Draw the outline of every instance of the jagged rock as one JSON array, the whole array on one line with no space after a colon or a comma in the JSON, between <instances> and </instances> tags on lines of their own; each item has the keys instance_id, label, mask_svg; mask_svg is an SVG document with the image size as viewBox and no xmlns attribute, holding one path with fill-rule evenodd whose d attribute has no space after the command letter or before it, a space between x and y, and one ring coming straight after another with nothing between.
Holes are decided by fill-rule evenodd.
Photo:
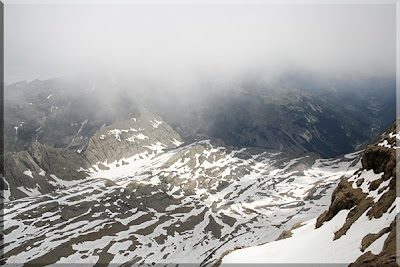
<instances>
[{"instance_id":1,"label":"jagged rock","mask_svg":"<svg viewBox=\"0 0 400 267\"><path fill-rule=\"evenodd\" d=\"M282 231L282 232L275 241L281 240L283 239L290 238L292 236L292 232L289 230L286 230Z\"/></svg>"},{"instance_id":2,"label":"jagged rock","mask_svg":"<svg viewBox=\"0 0 400 267\"><path fill-rule=\"evenodd\" d=\"M396 153L394 149L383 147L378 147L374 145L367 148L361 161L364 169L373 169L375 173L385 172L383 179L386 180L390 177L394 175L396 160Z\"/></svg>"},{"instance_id":3,"label":"jagged rock","mask_svg":"<svg viewBox=\"0 0 400 267\"><path fill-rule=\"evenodd\" d=\"M354 190L349 182L345 178L339 182L332 195L331 203L329 209L318 217L316 224L316 228L321 227L323 223L330 220L340 211L346 209L350 210L352 208L357 205L365 198L365 194L362 193L361 189Z\"/></svg>"},{"instance_id":4,"label":"jagged rock","mask_svg":"<svg viewBox=\"0 0 400 267\"><path fill-rule=\"evenodd\" d=\"M320 227L324 221L330 220L339 210L355 208L350 211L343 226L335 234L335 239L339 239L368 208L369 210L367 214L370 219L375 218L380 218L392 206L396 198L396 162L396 142L395 137L398 120L386 133L382 134L380 138L372 144L367 147L361 160L363 169L368 170L372 169L377 174L383 172L382 178L372 181L368 187L368 191L374 191L378 189L384 181L391 179L388 185L379 190L378 194L386 191L375 203L372 198L362 193L360 188L353 188L351 183L343 180L339 183L332 196L332 202L328 211L325 212L317 219L316 228ZM388 228L383 229L378 233L365 236L362 241L362 251L364 251L368 246L385 233L389 232L389 235L385 242L382 252L378 256L368 252L359 257L351 266L397 266L396 261L395 240L396 226L395 220ZM364 179L358 179L355 186L359 187L363 184ZM357 173L361 173L360 169Z\"/></svg>"},{"instance_id":5,"label":"jagged rock","mask_svg":"<svg viewBox=\"0 0 400 267\"><path fill-rule=\"evenodd\" d=\"M281 240L284 239L289 238L293 235L292 230L299 228L303 226L302 222L298 222L294 224L293 224L291 228L289 229L291 230L285 230L281 232L281 233L275 241Z\"/></svg>"},{"instance_id":6,"label":"jagged rock","mask_svg":"<svg viewBox=\"0 0 400 267\"><path fill-rule=\"evenodd\" d=\"M391 227L388 227L383 229L377 233L373 233L369 234L363 238L362 242L361 243L361 251L363 251L363 252L374 242L384 234L390 232Z\"/></svg>"},{"instance_id":7,"label":"jagged rock","mask_svg":"<svg viewBox=\"0 0 400 267\"><path fill-rule=\"evenodd\" d=\"M365 150L362 160L361 160L363 168L367 170L372 169L377 173L384 172L383 180L386 180L390 177L396 177L396 150L392 148L396 145L396 139L393 135L391 138L389 134L396 133L396 124L400 122L400 119L390 127L385 134L381 135L381 136L375 143L368 146Z\"/></svg>"},{"instance_id":8,"label":"jagged rock","mask_svg":"<svg viewBox=\"0 0 400 267\"><path fill-rule=\"evenodd\" d=\"M369 251L361 256L353 263L348 266L350 267L378 267L383 266L396 267L398 266L397 259L398 256L396 248L396 242L400 237L396 230L396 220L390 226L388 230L384 230L390 233L384 243L382 251L377 256Z\"/></svg>"},{"instance_id":9,"label":"jagged rock","mask_svg":"<svg viewBox=\"0 0 400 267\"><path fill-rule=\"evenodd\" d=\"M16 199L29 196L48 193L65 186L68 182L81 181L87 177L87 173L78 171L78 169L88 167L87 162L77 153L65 148L55 148L35 142L30 146L28 150L14 153L6 153L4 156L4 181L5 189L10 199Z\"/></svg>"},{"instance_id":10,"label":"jagged rock","mask_svg":"<svg viewBox=\"0 0 400 267\"><path fill-rule=\"evenodd\" d=\"M28 152L31 156L34 161L40 164L40 167L47 173L52 173L58 176L57 177L68 181L73 180L84 179L86 176L84 172L76 172L80 168L88 168L88 163L77 153L68 149L62 148L55 148L35 142L29 147Z\"/></svg>"}]
</instances>

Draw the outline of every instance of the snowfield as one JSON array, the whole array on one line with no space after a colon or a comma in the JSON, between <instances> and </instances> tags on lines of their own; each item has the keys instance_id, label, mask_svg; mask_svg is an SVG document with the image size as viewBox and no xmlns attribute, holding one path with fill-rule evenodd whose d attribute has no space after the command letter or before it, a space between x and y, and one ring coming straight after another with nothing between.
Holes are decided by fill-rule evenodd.
<instances>
[{"instance_id":1,"label":"snowfield","mask_svg":"<svg viewBox=\"0 0 400 267\"><path fill-rule=\"evenodd\" d=\"M335 263L347 265L356 261L366 252L371 252L373 256L381 254L386 240L391 232L387 232L395 220L398 213L396 206L400 198L396 196L396 185L390 169L386 171L386 166L374 166L385 170L385 172L375 172L372 168L367 170L364 166L369 166L368 161L387 160L393 157L392 152L397 148L396 143L400 135L394 131L388 134L384 133L377 143L366 150L366 160L362 168L347 179L350 184L354 194L362 195L368 205L362 215L353 222L349 213L357 214L357 209L364 210L363 205L361 201L350 209L342 209L331 219L325 222L317 229L317 218L304 222L301 227L289 230L292 235L288 238L279 240L262 245L244 248L233 251L222 258L222 264L239 263L263 263ZM352 223L344 234L336 236L340 229L348 222ZM377 235L369 245L366 241L366 236ZM382 213L369 213L377 206ZM394 202L386 202L394 196ZM375 151L369 156L367 150ZM384 150L375 150L379 147L384 147ZM347 198L351 194L347 192Z\"/></svg>"},{"instance_id":2,"label":"snowfield","mask_svg":"<svg viewBox=\"0 0 400 267\"><path fill-rule=\"evenodd\" d=\"M382 180L384 173L375 173L370 170L360 170L362 151L351 153L335 159L321 159L313 154L299 156L277 151L252 148L237 149L224 147L211 140L204 140L185 145L176 134L168 135L169 127L159 119L152 117L145 121L142 117L129 120L136 125L121 124L117 127L105 127L96 134L92 146L100 146L101 150L93 150L90 155L95 159L105 158L86 168L81 167L76 171L88 174L86 179L68 182L40 169L38 176L51 178L59 189L53 193L41 195L33 189L25 193L30 197L4 202L4 258L8 264L37 263L44 265L67 263L110 264L183 264L192 263L202 266L213 264L224 252L240 247L222 258L222 263L332 263L347 264L353 262L364 253L360 250L362 238L371 233L376 233L390 225L396 216L395 203L381 217L371 218L367 215L371 208L367 208L350 227L345 234L336 239L335 234L345 223L352 209L343 209L316 229L316 218L329 208L333 191L341 179L350 182L349 187L372 199L377 205L394 180L390 178ZM388 235L383 234L369 245L366 251L379 254ZM275 241L283 230L291 230L291 237ZM106 158L108 146L114 146L111 156L115 159ZM32 170L24 170L24 175L31 179ZM118 145L130 153L121 154ZM300 223L300 228L290 229L294 225Z\"/></svg>"},{"instance_id":3,"label":"snowfield","mask_svg":"<svg viewBox=\"0 0 400 267\"><path fill-rule=\"evenodd\" d=\"M216 260L223 252L236 246L254 246L275 240L282 230L297 222L310 220L327 208L332 190L342 176L350 176L359 166L359 153L332 160L322 160L309 157L291 158L283 153L268 151L256 153L246 149L232 151L206 140L184 146L168 149L160 143L150 147L152 152L148 151L110 163L106 162L96 164L91 169L79 169L89 174L90 178L78 184L70 185L52 176L55 181L67 187L54 193L22 199L6 203L4 213L5 245L4 250L8 263L36 262L65 263L77 262L94 264L105 261L103 254L110 255L106 262L122 264L127 262L186 263L209 264ZM299 230L299 239L301 233L312 227L310 222ZM266 260L255 256L257 249L254 249L254 262ZM232 262L241 257L233 254ZM278 254L274 253L276 262L280 260ZM293 262L298 259L293 255ZM330 236L319 236L326 239Z\"/></svg>"}]
</instances>

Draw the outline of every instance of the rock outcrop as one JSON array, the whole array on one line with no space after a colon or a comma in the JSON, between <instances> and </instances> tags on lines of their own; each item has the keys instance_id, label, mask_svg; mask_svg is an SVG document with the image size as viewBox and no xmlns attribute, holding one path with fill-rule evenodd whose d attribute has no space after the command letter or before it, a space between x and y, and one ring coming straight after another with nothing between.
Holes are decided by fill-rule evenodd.
<instances>
[{"instance_id":1,"label":"rock outcrop","mask_svg":"<svg viewBox=\"0 0 400 267\"><path fill-rule=\"evenodd\" d=\"M396 158L396 150L398 147L396 144L396 139L400 139L400 135L396 128L400 122L399 118L396 123L391 127L387 133L383 134L375 144L368 146L362 159L363 168L368 170L371 169L376 173L383 173L382 178L377 181L379 185L371 184L369 189L373 191L378 190L378 194L381 192L386 191L379 200L374 203L368 213L369 217L379 218L392 207L396 200L396 186L397 178L396 174L397 164L399 164L399 158ZM387 229L384 229L375 235L375 240L386 233L389 233L382 250L378 255L374 254L369 251L360 256L351 266L398 266L397 262L396 239L399 239L396 227L398 216L396 218ZM386 182L390 183L384 187L380 186ZM363 242L366 237L364 237Z\"/></svg>"},{"instance_id":2,"label":"rock outcrop","mask_svg":"<svg viewBox=\"0 0 400 267\"><path fill-rule=\"evenodd\" d=\"M35 142L30 146L28 150L15 153L5 153L3 162L4 168L4 183L2 183L4 187L3 194L4 199L8 200L48 193L83 180L87 177L86 173L78 170L82 168L88 167L88 163L78 154L71 150L63 148L55 148Z\"/></svg>"},{"instance_id":3,"label":"rock outcrop","mask_svg":"<svg viewBox=\"0 0 400 267\"><path fill-rule=\"evenodd\" d=\"M398 266L396 260L396 226L397 222L396 199L396 167L400 160L396 156L397 147L396 142L400 140L400 134L396 127L400 120L396 123L366 148L361 159L361 167L351 176L343 177L333 192L328 210L324 212L317 218L304 223L299 229L284 230L278 240L258 247L251 247L230 253L222 259L222 263L242 263L246 262L257 263L330 263L351 264L351 266ZM319 249L319 253L314 253Z\"/></svg>"}]
</instances>

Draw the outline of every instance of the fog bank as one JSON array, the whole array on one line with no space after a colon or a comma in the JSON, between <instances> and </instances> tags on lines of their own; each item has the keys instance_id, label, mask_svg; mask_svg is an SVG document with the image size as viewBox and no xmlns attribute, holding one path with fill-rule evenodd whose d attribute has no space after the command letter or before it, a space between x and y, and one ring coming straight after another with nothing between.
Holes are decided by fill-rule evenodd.
<instances>
[{"instance_id":1,"label":"fog bank","mask_svg":"<svg viewBox=\"0 0 400 267\"><path fill-rule=\"evenodd\" d=\"M26 79L43 79L80 72L101 71L113 73L119 76L130 77L184 87L210 77L221 77L226 80L256 71L273 75L292 69L302 69L322 75L395 75L395 4L355 4L351 5L329 4L288 4L284 5L270 4L207 4L187 5L170 3L164 4L64 4L28 4L14 4L9 1L5 6L5 81L10 82Z\"/></svg>"}]
</instances>

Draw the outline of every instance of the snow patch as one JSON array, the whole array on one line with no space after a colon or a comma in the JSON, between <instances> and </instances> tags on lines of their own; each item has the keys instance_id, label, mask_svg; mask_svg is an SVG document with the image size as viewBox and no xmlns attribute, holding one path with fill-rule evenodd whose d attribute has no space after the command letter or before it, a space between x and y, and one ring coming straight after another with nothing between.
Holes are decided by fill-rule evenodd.
<instances>
[{"instance_id":1,"label":"snow patch","mask_svg":"<svg viewBox=\"0 0 400 267\"><path fill-rule=\"evenodd\" d=\"M76 184L82 181L79 180L76 180L68 181L58 178L56 175L52 174L50 176L57 184L62 186L64 187L68 187Z\"/></svg>"},{"instance_id":2,"label":"snow patch","mask_svg":"<svg viewBox=\"0 0 400 267\"><path fill-rule=\"evenodd\" d=\"M172 142L175 146L179 146L183 144L184 143L177 140L174 138L172 141Z\"/></svg>"},{"instance_id":3,"label":"snow patch","mask_svg":"<svg viewBox=\"0 0 400 267\"><path fill-rule=\"evenodd\" d=\"M23 172L23 174L32 178L33 178L33 175L31 170L29 169L27 169L27 170Z\"/></svg>"},{"instance_id":4,"label":"snow patch","mask_svg":"<svg viewBox=\"0 0 400 267\"><path fill-rule=\"evenodd\" d=\"M154 128L158 128L161 123L162 125L162 121L158 121L155 117L152 121L151 119L150 122Z\"/></svg>"},{"instance_id":5,"label":"snow patch","mask_svg":"<svg viewBox=\"0 0 400 267\"><path fill-rule=\"evenodd\" d=\"M134 134L135 137L141 140L149 139L150 138L146 136L140 133L141 134L135 135Z\"/></svg>"},{"instance_id":6,"label":"snow patch","mask_svg":"<svg viewBox=\"0 0 400 267\"><path fill-rule=\"evenodd\" d=\"M28 196L36 196L41 194L39 190L37 189L39 188L29 188L22 186L21 187L17 187L17 189L24 193Z\"/></svg>"}]
</instances>

